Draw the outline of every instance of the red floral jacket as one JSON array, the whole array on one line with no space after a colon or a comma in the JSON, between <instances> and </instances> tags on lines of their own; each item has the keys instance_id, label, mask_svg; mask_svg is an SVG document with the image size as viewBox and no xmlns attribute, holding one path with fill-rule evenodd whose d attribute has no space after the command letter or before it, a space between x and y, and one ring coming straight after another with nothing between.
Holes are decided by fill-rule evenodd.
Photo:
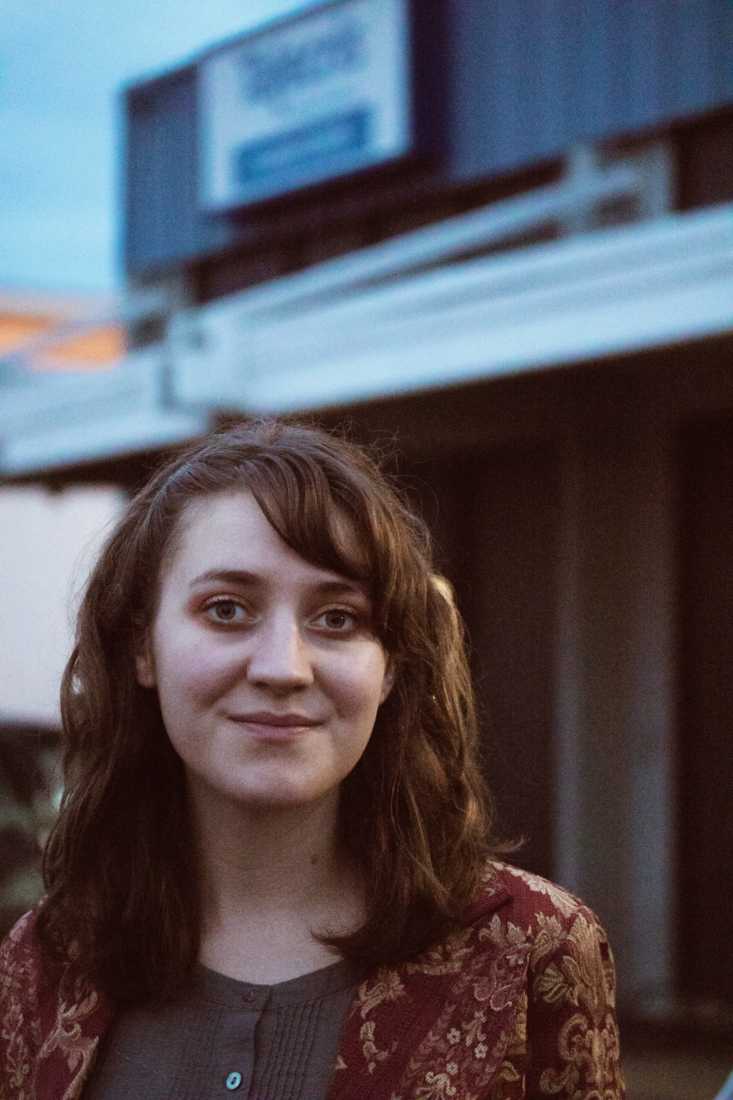
<instances>
[{"instance_id":1,"label":"red floral jacket","mask_svg":"<svg viewBox=\"0 0 733 1100\"><path fill-rule=\"evenodd\" d=\"M543 879L502 864L491 864L483 894L468 913L465 927L410 962L377 970L358 987L344 1027L328 1100L538 1100L544 1096L566 1100L621 1100L624 1096L614 1004L614 968L607 939L594 914L570 894ZM33 912L20 919L0 949L0 1100L78 1100L93 1068L98 1045L114 1018L114 1007L80 975L72 957L52 983L43 978Z\"/></svg>"}]
</instances>

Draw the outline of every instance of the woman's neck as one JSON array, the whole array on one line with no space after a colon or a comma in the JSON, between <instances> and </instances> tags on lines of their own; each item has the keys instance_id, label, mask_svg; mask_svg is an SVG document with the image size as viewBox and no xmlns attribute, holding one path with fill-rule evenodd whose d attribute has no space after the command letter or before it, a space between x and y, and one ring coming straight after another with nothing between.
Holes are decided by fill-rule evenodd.
<instances>
[{"instance_id":1,"label":"woman's neck","mask_svg":"<svg viewBox=\"0 0 733 1100\"><path fill-rule=\"evenodd\" d=\"M294 977L334 961L339 957L319 942L313 932L349 932L363 921L364 905L359 878L338 844L338 804L335 798L305 807L253 809L234 803L211 804L209 800L197 800L192 791L193 820L203 892L203 932L201 960L206 966L245 980L268 983Z\"/></svg>"}]
</instances>

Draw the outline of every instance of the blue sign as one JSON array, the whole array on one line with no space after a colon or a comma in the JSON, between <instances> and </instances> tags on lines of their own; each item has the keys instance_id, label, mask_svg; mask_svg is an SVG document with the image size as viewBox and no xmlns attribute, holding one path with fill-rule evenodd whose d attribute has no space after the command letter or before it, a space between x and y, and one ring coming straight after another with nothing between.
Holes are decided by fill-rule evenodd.
<instances>
[{"instance_id":1,"label":"blue sign","mask_svg":"<svg viewBox=\"0 0 733 1100\"><path fill-rule=\"evenodd\" d=\"M234 150L232 157L233 186L280 175L300 175L304 170L316 167L321 174L331 159L333 172L337 172L344 157L350 161L363 154L369 143L371 111L364 109L334 115L312 124L263 140L246 144Z\"/></svg>"}]
</instances>

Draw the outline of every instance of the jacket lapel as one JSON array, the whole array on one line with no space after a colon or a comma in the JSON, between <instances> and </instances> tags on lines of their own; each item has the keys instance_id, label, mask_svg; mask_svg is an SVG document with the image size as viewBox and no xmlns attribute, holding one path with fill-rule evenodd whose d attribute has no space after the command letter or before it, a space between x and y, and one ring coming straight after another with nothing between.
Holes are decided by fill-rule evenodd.
<instances>
[{"instance_id":1,"label":"jacket lapel","mask_svg":"<svg viewBox=\"0 0 733 1100\"><path fill-rule=\"evenodd\" d=\"M471 1097L494 1077L512 1040L521 1028L529 948L525 937L512 938L495 912L510 898L507 889L497 882L467 913L468 924L441 944L421 954L416 960L380 970L360 985L345 1024L329 1100L407 1100L413 1098Z\"/></svg>"}]
</instances>

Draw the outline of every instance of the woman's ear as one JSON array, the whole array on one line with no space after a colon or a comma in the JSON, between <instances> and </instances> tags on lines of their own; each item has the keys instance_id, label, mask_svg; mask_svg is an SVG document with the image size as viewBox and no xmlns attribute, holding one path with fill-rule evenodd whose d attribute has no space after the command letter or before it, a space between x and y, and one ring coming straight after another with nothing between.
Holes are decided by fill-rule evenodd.
<instances>
[{"instance_id":1,"label":"woman's ear","mask_svg":"<svg viewBox=\"0 0 733 1100\"><path fill-rule=\"evenodd\" d=\"M380 695L380 705L384 702L390 693L393 687L395 679L395 664L392 657L388 658Z\"/></svg>"},{"instance_id":2,"label":"woman's ear","mask_svg":"<svg viewBox=\"0 0 733 1100\"><path fill-rule=\"evenodd\" d=\"M135 654L136 677L139 685L146 688L152 688L156 686L155 666L150 641L149 634L146 630Z\"/></svg>"}]
</instances>

